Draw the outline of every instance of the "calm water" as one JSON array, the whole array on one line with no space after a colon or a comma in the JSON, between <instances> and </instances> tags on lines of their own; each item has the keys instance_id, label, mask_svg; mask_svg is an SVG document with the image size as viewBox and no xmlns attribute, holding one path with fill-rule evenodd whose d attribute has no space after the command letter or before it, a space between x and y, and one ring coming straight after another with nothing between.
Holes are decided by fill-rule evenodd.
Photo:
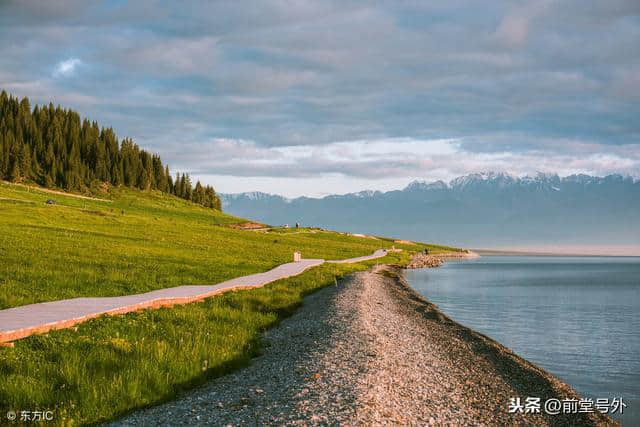
<instances>
[{"instance_id":1,"label":"calm water","mask_svg":"<svg viewBox=\"0 0 640 427\"><path fill-rule=\"evenodd\" d=\"M627 405L621 418L623 425L640 426L640 258L624 257L550 257L486 256L471 261L452 261L439 268L407 271L407 277L411 285L455 320L489 336L562 379L586 397L597 398L622 397Z\"/></svg>"}]
</instances>

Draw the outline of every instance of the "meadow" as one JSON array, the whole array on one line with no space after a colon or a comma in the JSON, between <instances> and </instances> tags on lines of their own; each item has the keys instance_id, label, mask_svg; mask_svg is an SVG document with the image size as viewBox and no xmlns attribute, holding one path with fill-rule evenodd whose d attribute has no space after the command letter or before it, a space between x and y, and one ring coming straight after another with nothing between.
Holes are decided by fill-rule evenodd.
<instances>
[{"instance_id":1,"label":"meadow","mask_svg":"<svg viewBox=\"0 0 640 427\"><path fill-rule=\"evenodd\" d=\"M261 351L261 333L293 313L303 302L303 296L335 282L341 277L376 263L406 263L411 252L427 247L434 251L449 249L430 245L401 245L390 239L370 239L315 229L251 231L236 228L246 221L158 192L112 189L103 200L83 199L2 183L0 189L0 308L79 296L122 295L177 285L215 283L241 275L262 271L291 260L294 249L309 258L338 259L370 254L376 249L393 245L406 250L388 255L383 259L350 265L324 264L295 277L281 280L256 289L230 292L197 303L94 319L71 328L33 336L15 342L14 348L0 348L0 412L27 410L51 410L58 425L90 424L113 419L132 410L165 401L188 388L247 365ZM55 200L54 206L44 203L49 199Z\"/></svg>"},{"instance_id":2,"label":"meadow","mask_svg":"<svg viewBox=\"0 0 640 427\"><path fill-rule=\"evenodd\" d=\"M92 200L42 192L25 187L0 182L0 309L40 302L84 296L117 296L188 284L213 284L235 277L268 270L282 263L291 261L293 252L298 249L305 258L338 259L370 254L376 249L390 246L391 242L350 236L337 233L306 229L298 231L274 229L268 232L241 230L232 227L247 221L214 210L205 208L159 191L147 192L129 189L111 189L106 200ZM417 245L395 245L415 250ZM48 199L55 200L55 205L45 204Z\"/></svg>"}]
</instances>

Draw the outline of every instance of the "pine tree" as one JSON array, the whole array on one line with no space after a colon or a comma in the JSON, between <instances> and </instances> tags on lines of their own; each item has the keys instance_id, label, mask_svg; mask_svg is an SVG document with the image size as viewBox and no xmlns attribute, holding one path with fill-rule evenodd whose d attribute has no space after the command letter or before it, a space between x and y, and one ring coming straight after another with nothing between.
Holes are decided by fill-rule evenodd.
<instances>
[{"instance_id":1,"label":"pine tree","mask_svg":"<svg viewBox=\"0 0 640 427\"><path fill-rule=\"evenodd\" d=\"M21 151L16 141L12 131L9 130L6 137L6 142L8 150L8 157L7 161L9 174L8 177L12 182L19 182L21 178L20 163Z\"/></svg>"},{"instance_id":2,"label":"pine tree","mask_svg":"<svg viewBox=\"0 0 640 427\"><path fill-rule=\"evenodd\" d=\"M163 186L159 189L162 191L171 193L172 191L172 181L168 165L165 168L163 176Z\"/></svg>"},{"instance_id":3,"label":"pine tree","mask_svg":"<svg viewBox=\"0 0 640 427\"><path fill-rule=\"evenodd\" d=\"M31 170L32 178L35 182L42 183L42 172L40 164L39 163L36 149L34 146L33 153L31 156Z\"/></svg>"},{"instance_id":4,"label":"pine tree","mask_svg":"<svg viewBox=\"0 0 640 427\"><path fill-rule=\"evenodd\" d=\"M189 174L187 174L185 180L185 193L183 197L185 199L191 201L192 199L192 184L190 179Z\"/></svg>"},{"instance_id":5,"label":"pine tree","mask_svg":"<svg viewBox=\"0 0 640 427\"><path fill-rule=\"evenodd\" d=\"M22 145L21 162L20 169L22 174L22 178L27 181L32 179L32 175L31 166L32 162L30 150L29 146L25 144Z\"/></svg>"},{"instance_id":6,"label":"pine tree","mask_svg":"<svg viewBox=\"0 0 640 427\"><path fill-rule=\"evenodd\" d=\"M199 204L203 204L205 195L205 193L200 181L197 181L195 188L193 192L192 201L195 203Z\"/></svg>"},{"instance_id":7,"label":"pine tree","mask_svg":"<svg viewBox=\"0 0 640 427\"><path fill-rule=\"evenodd\" d=\"M56 165L55 154L53 148L53 144L50 143L47 148L44 165L45 165L45 186L48 188L53 188L56 183L55 179L56 175Z\"/></svg>"},{"instance_id":8,"label":"pine tree","mask_svg":"<svg viewBox=\"0 0 640 427\"><path fill-rule=\"evenodd\" d=\"M21 181L21 173L19 165L19 162L15 161L14 161L11 167L11 169L10 178L11 182L16 182L16 183Z\"/></svg>"},{"instance_id":9,"label":"pine tree","mask_svg":"<svg viewBox=\"0 0 640 427\"><path fill-rule=\"evenodd\" d=\"M184 173L180 176L179 180L177 196L183 198L185 198L186 194L186 178Z\"/></svg>"},{"instance_id":10,"label":"pine tree","mask_svg":"<svg viewBox=\"0 0 640 427\"><path fill-rule=\"evenodd\" d=\"M4 134L1 127L0 128L0 179L4 179L6 176L7 172L5 164L5 157L4 138Z\"/></svg>"},{"instance_id":11,"label":"pine tree","mask_svg":"<svg viewBox=\"0 0 640 427\"><path fill-rule=\"evenodd\" d=\"M176 194L175 191L176 191L172 176L170 175L168 165L166 168L166 174L168 183L167 184L167 191L170 193L175 195Z\"/></svg>"}]
</instances>

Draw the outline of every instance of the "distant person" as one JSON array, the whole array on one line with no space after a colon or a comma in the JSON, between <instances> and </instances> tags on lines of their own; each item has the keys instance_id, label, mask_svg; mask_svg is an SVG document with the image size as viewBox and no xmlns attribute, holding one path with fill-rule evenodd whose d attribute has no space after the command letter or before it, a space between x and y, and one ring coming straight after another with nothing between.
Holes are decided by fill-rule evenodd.
<instances>
[{"instance_id":1,"label":"distant person","mask_svg":"<svg viewBox=\"0 0 640 427\"><path fill-rule=\"evenodd\" d=\"M297 221L295 225L296 229L299 229L299 224Z\"/></svg>"}]
</instances>

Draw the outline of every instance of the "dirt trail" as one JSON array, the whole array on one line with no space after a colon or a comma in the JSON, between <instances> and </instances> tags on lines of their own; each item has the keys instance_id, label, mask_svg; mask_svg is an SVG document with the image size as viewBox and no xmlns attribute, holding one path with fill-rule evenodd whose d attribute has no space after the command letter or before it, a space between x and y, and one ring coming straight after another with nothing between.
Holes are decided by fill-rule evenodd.
<instances>
[{"instance_id":1,"label":"dirt trail","mask_svg":"<svg viewBox=\"0 0 640 427\"><path fill-rule=\"evenodd\" d=\"M92 197L76 194L54 190L49 189L40 187L32 186L24 184L8 182L9 181L1 181L4 183L10 185L22 187L31 190L52 194L61 195L67 197L72 197L82 199L104 202L112 203L112 200Z\"/></svg>"}]
</instances>

